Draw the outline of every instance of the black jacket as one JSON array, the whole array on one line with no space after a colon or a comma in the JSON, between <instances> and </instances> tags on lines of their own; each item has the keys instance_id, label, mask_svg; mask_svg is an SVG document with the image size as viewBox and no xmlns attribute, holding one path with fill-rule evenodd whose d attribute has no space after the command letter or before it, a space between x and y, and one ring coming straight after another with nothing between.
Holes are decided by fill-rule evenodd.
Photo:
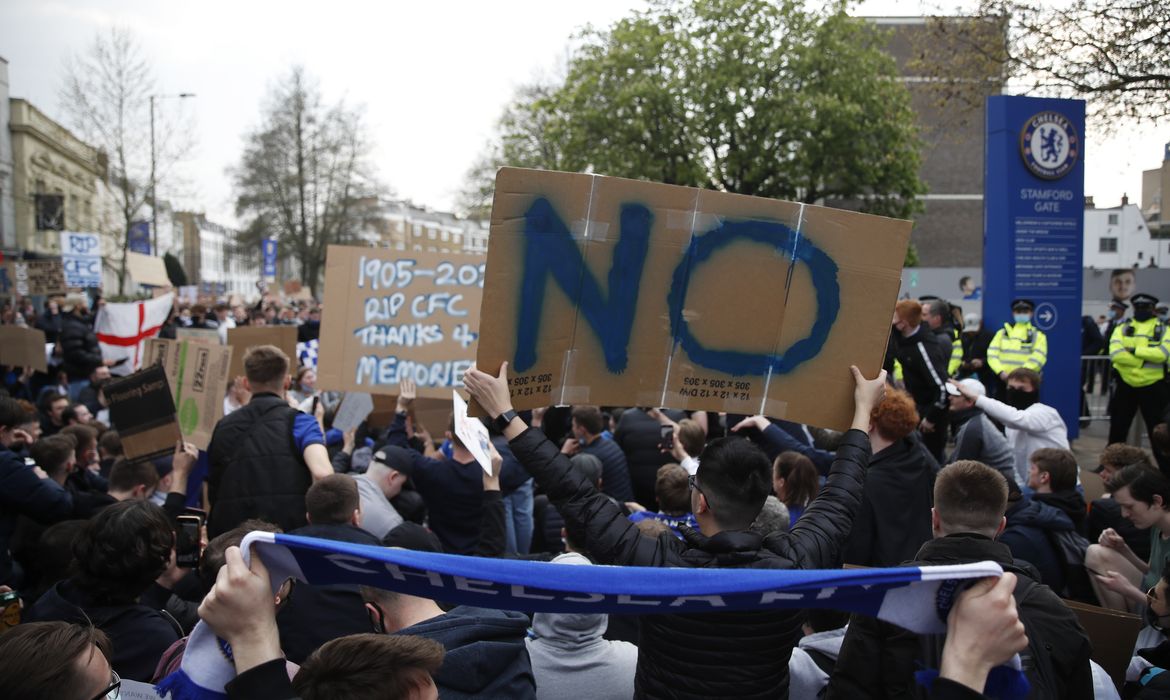
<instances>
[{"instance_id":1,"label":"black jacket","mask_svg":"<svg viewBox=\"0 0 1170 700\"><path fill-rule=\"evenodd\" d=\"M589 444L582 444L580 449L582 453L593 455L601 461L603 469L602 478L602 490L610 496L623 503L635 499L631 485L630 472L626 457L619 445L613 440L603 437L599 437Z\"/></svg>"},{"instance_id":2,"label":"black jacket","mask_svg":"<svg viewBox=\"0 0 1170 700\"><path fill-rule=\"evenodd\" d=\"M87 379L94 369L102 364L103 360L97 338L93 330L91 317L79 317L72 313L62 315L61 329L58 340L62 347L64 361L63 366L70 380Z\"/></svg>"},{"instance_id":3,"label":"black jacket","mask_svg":"<svg viewBox=\"0 0 1170 700\"><path fill-rule=\"evenodd\" d=\"M921 546L932 538L931 513L934 479L939 466L914 433L873 455L865 480L863 503L846 543L843 561L849 564L874 567L895 566L914 557Z\"/></svg>"},{"instance_id":4,"label":"black jacket","mask_svg":"<svg viewBox=\"0 0 1170 700\"><path fill-rule=\"evenodd\" d=\"M17 587L20 582L13 580L13 566L9 549L20 515L25 515L47 525L70 518L74 506L73 500L68 491L53 481L39 478L31 467L26 465L23 459L5 446L0 445L0 584L10 583Z\"/></svg>"},{"instance_id":5,"label":"black jacket","mask_svg":"<svg viewBox=\"0 0 1170 700\"><path fill-rule=\"evenodd\" d=\"M1049 589L1033 579L1029 569L1016 565L1007 546L976 534L959 534L933 540L924 545L910 566L946 565L993 560L1019 577L1014 597L1029 639L1029 647L1021 656L1033 687L1058 687L1059 693L1049 697L1053 700L1091 700L1093 696L1092 673L1089 660L1090 644L1074 613ZM944 636L921 636L871 617L853 615L826 695L828 699L891 698L928 697L916 683L914 673L925 668L938 669ZM1039 680L1036 671L1038 654L1048 659L1057 677Z\"/></svg>"},{"instance_id":6,"label":"black jacket","mask_svg":"<svg viewBox=\"0 0 1170 700\"><path fill-rule=\"evenodd\" d=\"M982 327L978 330L973 332L963 332L960 337L963 349L963 362L960 367L960 374L969 376L973 374L989 389L993 387L997 378L995 374L987 365L987 355L990 344L994 338L994 332ZM974 359L982 360L982 367L975 369L971 364Z\"/></svg>"},{"instance_id":7,"label":"black jacket","mask_svg":"<svg viewBox=\"0 0 1170 700\"><path fill-rule=\"evenodd\" d=\"M1051 493L1036 493L1032 495L1032 499L1053 507L1063 512L1071 521L1076 531L1081 535L1085 534L1087 515L1087 508L1083 495L1074 489Z\"/></svg>"},{"instance_id":8,"label":"black jacket","mask_svg":"<svg viewBox=\"0 0 1170 700\"><path fill-rule=\"evenodd\" d=\"M920 416L938 425L946 415L948 410L948 396L946 390L947 367L949 360L949 351L943 347L934 333L923 323L913 335L907 338L895 329L891 333L889 354L901 364L906 391L913 397ZM887 357L887 363L892 366L892 361Z\"/></svg>"},{"instance_id":9,"label":"black jacket","mask_svg":"<svg viewBox=\"0 0 1170 700\"><path fill-rule=\"evenodd\" d=\"M207 526L209 537L215 537L251 518L260 518L278 525L286 532L306 525L304 496L312 482L311 474L294 440L293 423L298 412L282 398L270 392L254 395L247 405L220 420L213 433L209 448L210 468L207 481L209 497L212 507Z\"/></svg>"},{"instance_id":10,"label":"black jacket","mask_svg":"<svg viewBox=\"0 0 1170 700\"><path fill-rule=\"evenodd\" d=\"M795 526L788 533L775 533L765 538L749 531L725 531L708 538L687 529L687 542L666 534L656 539L646 538L623 514L621 509L571 468L570 461L537 430L529 429L510 442L514 453L565 518L566 526L575 540L583 543L594 560L602 564L667 567L812 569L835 567L853 520L860 508L864 473L870 457L868 437L858 430L846 433L837 452L837 459L821 491ZM801 634L802 612L793 610L643 616L635 688L637 697L708 698L716 697L757 698L785 698L788 694L788 659Z\"/></svg>"},{"instance_id":11,"label":"black jacket","mask_svg":"<svg viewBox=\"0 0 1170 700\"><path fill-rule=\"evenodd\" d=\"M659 510L654 489L658 470L662 466L675 460L670 455L661 451L660 444L661 440L660 423L640 409L632 408L622 413L614 434L614 440L625 454L629 473L629 481L634 500L650 510ZM686 416L681 412L667 411L668 415L676 422ZM613 495L607 484L603 482L603 488Z\"/></svg>"},{"instance_id":12,"label":"black jacket","mask_svg":"<svg viewBox=\"0 0 1170 700\"><path fill-rule=\"evenodd\" d=\"M54 585L25 613L24 621L62 621L98 627L110 637L112 649L111 666L121 677L149 683L163 653L176 641L182 637L182 631L176 621L164 612L139 604L111 606L96 605L70 579Z\"/></svg>"}]
</instances>

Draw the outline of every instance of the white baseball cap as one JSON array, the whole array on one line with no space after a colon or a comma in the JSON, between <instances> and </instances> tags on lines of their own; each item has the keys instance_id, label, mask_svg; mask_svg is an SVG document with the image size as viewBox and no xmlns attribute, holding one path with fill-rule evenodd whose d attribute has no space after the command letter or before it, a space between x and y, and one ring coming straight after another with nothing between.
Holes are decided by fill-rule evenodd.
<instances>
[{"instance_id":1,"label":"white baseball cap","mask_svg":"<svg viewBox=\"0 0 1170 700\"><path fill-rule=\"evenodd\" d=\"M986 390L984 386L979 380L972 378L967 378L959 381L958 384L965 389L979 396L986 396ZM953 396L958 396L962 395L957 387L948 383L946 386L947 393Z\"/></svg>"}]
</instances>

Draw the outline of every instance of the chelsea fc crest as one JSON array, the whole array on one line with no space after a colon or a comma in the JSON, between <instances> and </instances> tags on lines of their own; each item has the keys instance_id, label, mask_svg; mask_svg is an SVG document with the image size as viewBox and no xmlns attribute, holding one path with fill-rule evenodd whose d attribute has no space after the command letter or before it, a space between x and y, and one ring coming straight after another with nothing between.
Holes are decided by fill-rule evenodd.
<instances>
[{"instance_id":1,"label":"chelsea fc crest","mask_svg":"<svg viewBox=\"0 0 1170 700\"><path fill-rule=\"evenodd\" d=\"M1076 164L1080 148L1078 134L1070 121L1062 114L1052 111L1045 111L1036 114L1029 119L1021 132L1020 139L1021 155L1028 170L1037 177L1050 180L1058 179L1069 173Z\"/></svg>"}]
</instances>

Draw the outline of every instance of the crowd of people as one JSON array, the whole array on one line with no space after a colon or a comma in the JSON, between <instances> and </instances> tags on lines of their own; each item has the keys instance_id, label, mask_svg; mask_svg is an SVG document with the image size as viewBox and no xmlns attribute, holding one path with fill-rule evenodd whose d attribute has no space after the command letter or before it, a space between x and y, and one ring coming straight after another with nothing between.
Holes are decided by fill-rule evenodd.
<instances>
[{"instance_id":1,"label":"crowd of people","mask_svg":"<svg viewBox=\"0 0 1170 700\"><path fill-rule=\"evenodd\" d=\"M1046 375L1047 340L1031 323L1032 301L1015 300L1010 324L990 330L938 298L897 302L883 373L869 380L856 369L852 428L841 434L767 417L637 407L557 406L517 414L509 396L506 367L469 369L464 387L488 414L493 470L488 474L449 424L427 428L415 413L415 385L402 381L393 417L345 431L333 427L340 397L317 390L314 369L272 346L249 347L206 451L181 441L168 458L129 461L110 422L104 390L112 375L92 330L94 302L82 294L48 301L40 315L26 302L3 309L2 320L42 328L54 349L49 373L0 366L0 594L20 596L19 623L0 630L0 687L12 698L113 698L121 679L162 683L187 664L189 637L200 619L216 634L235 670L222 691L231 698L896 697L1023 697L1011 679L1025 677L1034 698L1118 698L1115 684L1091 659L1093 646L1066 599L1143 615L1148 624L1121 693L1126 697L1170 698L1170 643L1161 635L1170 612L1170 477L1163 471L1166 401L1150 414L1153 451L1113 439L1093 465L1078 465L1059 412L1042 402L1044 383L1069 379ZM472 608L376 588L271 581L261 558L240 552L243 536L252 531L280 532L368 546L590 566L785 569L938 565L993 561L1006 573L965 587L946 616L946 635L919 635L858 613L792 609L639 615L565 614ZM1144 411L1166 387L1164 327L1145 314L1158 300L1135 294L1133 323L1119 322L1113 335L1119 397ZM254 305L177 303L162 335L187 327L222 329L241 324L296 323L302 341L318 337L321 309L313 304L285 305L269 296ZM1106 495L1086 503L1082 479L1101 479ZM1160 388L1143 384L1161 356Z\"/></svg>"}]
</instances>

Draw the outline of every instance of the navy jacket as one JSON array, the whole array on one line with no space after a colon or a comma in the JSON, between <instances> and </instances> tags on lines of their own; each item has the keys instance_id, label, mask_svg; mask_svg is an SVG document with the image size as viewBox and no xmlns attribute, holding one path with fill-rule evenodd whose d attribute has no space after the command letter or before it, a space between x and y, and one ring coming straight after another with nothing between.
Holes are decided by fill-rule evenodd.
<instances>
[{"instance_id":1,"label":"navy jacket","mask_svg":"<svg viewBox=\"0 0 1170 700\"><path fill-rule=\"evenodd\" d=\"M602 490L613 498L622 503L634 500L634 495L631 485L630 473L626 457L621 448L614 440L600 437L587 445L581 444L581 452L595 456L601 461L603 469L602 478Z\"/></svg>"},{"instance_id":2,"label":"navy jacket","mask_svg":"<svg viewBox=\"0 0 1170 700\"><path fill-rule=\"evenodd\" d=\"M1013 558L1031 563L1039 572L1043 583L1055 591L1064 591L1066 583L1059 552L1047 534L1061 531L1073 531L1076 527L1067 515L1055 507L1024 497L1014 503L1010 503L1006 513L1007 525L997 540L1010 548Z\"/></svg>"},{"instance_id":3,"label":"navy jacket","mask_svg":"<svg viewBox=\"0 0 1170 700\"><path fill-rule=\"evenodd\" d=\"M34 471L15 453L0 444L0 583L20 583L13 580L13 566L9 548L20 515L25 515L42 524L47 525L70 518L73 508L72 496L53 480L39 478Z\"/></svg>"},{"instance_id":4,"label":"navy jacket","mask_svg":"<svg viewBox=\"0 0 1170 700\"><path fill-rule=\"evenodd\" d=\"M400 630L396 634L424 637L441 643L446 650L445 658L434 678L442 700L457 700L465 698L507 698L521 700L535 698L535 683L525 642L529 620L526 616L517 612L459 606L445 614Z\"/></svg>"}]
</instances>

